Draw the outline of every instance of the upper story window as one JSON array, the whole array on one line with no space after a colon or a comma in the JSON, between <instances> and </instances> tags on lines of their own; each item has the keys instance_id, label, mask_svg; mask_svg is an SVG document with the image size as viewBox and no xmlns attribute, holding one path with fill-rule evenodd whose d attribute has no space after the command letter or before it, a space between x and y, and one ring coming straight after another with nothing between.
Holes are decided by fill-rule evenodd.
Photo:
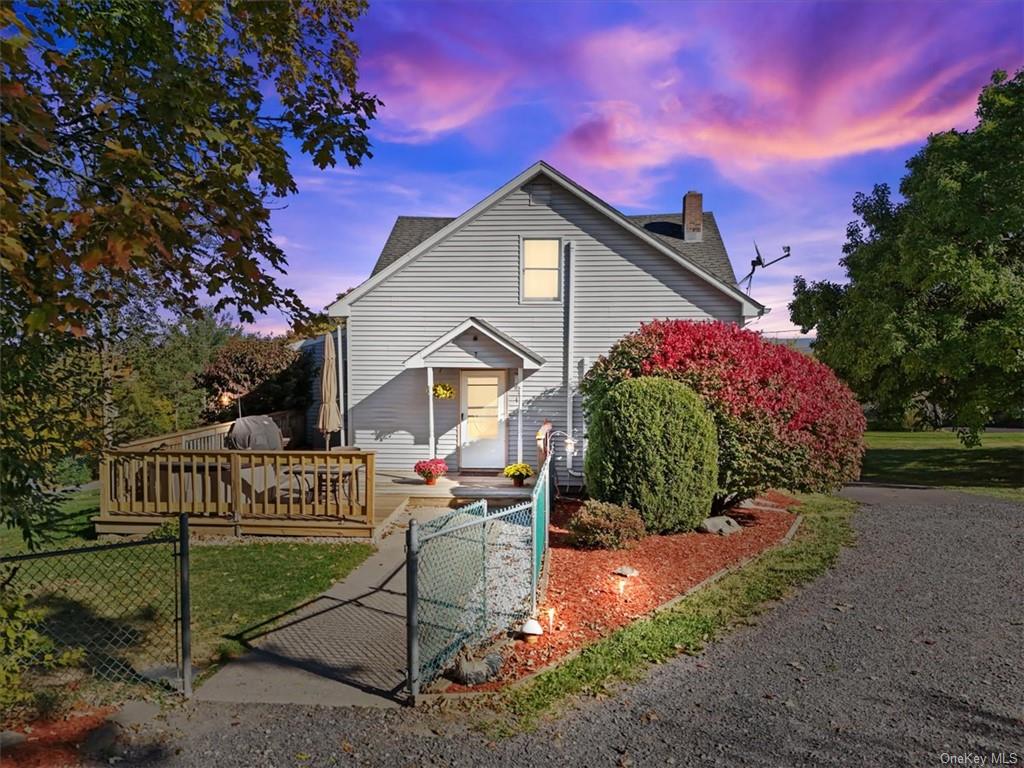
<instances>
[{"instance_id":1,"label":"upper story window","mask_svg":"<svg viewBox=\"0 0 1024 768\"><path fill-rule=\"evenodd\" d=\"M523 239L521 291L523 300L559 301L560 297L560 239Z\"/></svg>"}]
</instances>

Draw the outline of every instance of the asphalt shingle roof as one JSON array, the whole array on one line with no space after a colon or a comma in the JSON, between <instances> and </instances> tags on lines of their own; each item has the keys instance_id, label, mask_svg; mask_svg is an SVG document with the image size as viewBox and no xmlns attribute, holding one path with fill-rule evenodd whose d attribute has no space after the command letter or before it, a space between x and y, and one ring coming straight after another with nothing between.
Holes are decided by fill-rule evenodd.
<instances>
[{"instance_id":1,"label":"asphalt shingle roof","mask_svg":"<svg viewBox=\"0 0 1024 768\"><path fill-rule=\"evenodd\" d=\"M625 216L630 220L686 259L730 285L736 285L736 278L713 214L709 212L703 212L703 240L699 242L685 242L681 221L681 212ZM435 234L455 219L444 217L399 216L384 246L371 274L375 275L419 244Z\"/></svg>"}]
</instances>

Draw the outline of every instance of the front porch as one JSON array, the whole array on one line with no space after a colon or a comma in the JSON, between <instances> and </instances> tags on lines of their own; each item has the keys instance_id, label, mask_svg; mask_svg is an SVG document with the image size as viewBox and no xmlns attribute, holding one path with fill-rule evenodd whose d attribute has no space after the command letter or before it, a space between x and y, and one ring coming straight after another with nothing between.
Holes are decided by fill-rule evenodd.
<instances>
[{"instance_id":1,"label":"front porch","mask_svg":"<svg viewBox=\"0 0 1024 768\"><path fill-rule=\"evenodd\" d=\"M497 499L508 499L517 500L530 498L534 482L533 477L527 479L523 487L516 487L511 479L504 477L500 471L480 471L458 472L438 478L435 485L427 485L424 480L411 471L392 469L377 469L375 473L376 496L379 509L383 509L388 499L400 499L395 508L407 499L416 502L421 500L448 505L456 500Z\"/></svg>"}]
</instances>

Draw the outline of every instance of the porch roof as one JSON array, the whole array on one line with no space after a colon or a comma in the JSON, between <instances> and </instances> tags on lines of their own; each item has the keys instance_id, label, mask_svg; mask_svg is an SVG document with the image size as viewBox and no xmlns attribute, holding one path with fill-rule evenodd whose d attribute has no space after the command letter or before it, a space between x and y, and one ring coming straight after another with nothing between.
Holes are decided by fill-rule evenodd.
<instances>
[{"instance_id":1,"label":"porch roof","mask_svg":"<svg viewBox=\"0 0 1024 768\"><path fill-rule=\"evenodd\" d=\"M466 332L474 331L486 337L504 354L508 356L509 367L517 367L527 370L536 370L545 363L545 359L522 344L485 321L474 317L470 317L465 320L419 350L405 361L404 366L408 368L445 367L441 353L449 346L453 346L456 339Z\"/></svg>"}]
</instances>

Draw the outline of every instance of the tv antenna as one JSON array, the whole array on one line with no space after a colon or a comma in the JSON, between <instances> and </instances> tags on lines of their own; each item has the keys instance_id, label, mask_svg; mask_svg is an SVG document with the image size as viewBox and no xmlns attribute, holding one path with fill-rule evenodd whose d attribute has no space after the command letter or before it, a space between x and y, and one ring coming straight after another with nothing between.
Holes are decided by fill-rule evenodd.
<instances>
[{"instance_id":1,"label":"tv antenna","mask_svg":"<svg viewBox=\"0 0 1024 768\"><path fill-rule=\"evenodd\" d=\"M757 257L751 261L751 271L738 282L742 285L746 281L746 293L750 293L753 278L758 268L764 269L784 259L788 258L791 254L791 250L790 246L782 246L783 255L773 260L766 262L759 250L756 241L754 241L754 249Z\"/></svg>"}]
</instances>

